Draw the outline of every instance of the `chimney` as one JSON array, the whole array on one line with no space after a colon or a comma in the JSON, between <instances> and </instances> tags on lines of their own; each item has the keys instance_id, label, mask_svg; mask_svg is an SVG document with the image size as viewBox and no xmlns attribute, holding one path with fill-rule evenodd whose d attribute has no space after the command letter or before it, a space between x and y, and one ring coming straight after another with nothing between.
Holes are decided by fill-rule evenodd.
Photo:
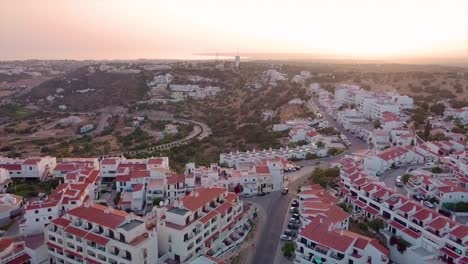
<instances>
[{"instance_id":1,"label":"chimney","mask_svg":"<svg viewBox=\"0 0 468 264\"><path fill-rule=\"evenodd\" d=\"M332 230L332 228L333 224L331 223L328 228L328 232L331 232Z\"/></svg>"},{"instance_id":2,"label":"chimney","mask_svg":"<svg viewBox=\"0 0 468 264\"><path fill-rule=\"evenodd\" d=\"M194 194L195 197L199 197L199 193L195 191Z\"/></svg>"},{"instance_id":3,"label":"chimney","mask_svg":"<svg viewBox=\"0 0 468 264\"><path fill-rule=\"evenodd\" d=\"M183 203L184 202L180 201L179 202L178 208L182 208L183 207Z\"/></svg>"},{"instance_id":4,"label":"chimney","mask_svg":"<svg viewBox=\"0 0 468 264\"><path fill-rule=\"evenodd\" d=\"M343 236L344 232L342 228L340 231L340 236Z\"/></svg>"},{"instance_id":5,"label":"chimney","mask_svg":"<svg viewBox=\"0 0 468 264\"><path fill-rule=\"evenodd\" d=\"M323 219L321 217L320 219L319 217L320 223L323 223Z\"/></svg>"}]
</instances>

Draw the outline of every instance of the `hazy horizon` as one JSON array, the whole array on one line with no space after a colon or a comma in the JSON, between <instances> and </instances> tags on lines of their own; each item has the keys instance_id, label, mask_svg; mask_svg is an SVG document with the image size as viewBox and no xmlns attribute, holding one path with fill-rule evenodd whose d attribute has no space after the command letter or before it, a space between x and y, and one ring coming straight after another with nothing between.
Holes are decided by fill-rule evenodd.
<instances>
[{"instance_id":1,"label":"hazy horizon","mask_svg":"<svg viewBox=\"0 0 468 264\"><path fill-rule=\"evenodd\" d=\"M54 59L97 60L170 59L190 59L202 54L226 53L231 54L238 52L242 56L249 54L292 56L296 59L302 54L304 59L387 60L464 60L468 55L468 1L460 0L439 1L435 0L395 1L382 0L378 1L363 0L347 1L334 0L317 2L304 0L293 1L246 1L221 2L212 0L192 1L167 1L93 0L71 1L49 0L40 1L26 0L5 0L0 2L0 60Z\"/></svg>"}]
</instances>

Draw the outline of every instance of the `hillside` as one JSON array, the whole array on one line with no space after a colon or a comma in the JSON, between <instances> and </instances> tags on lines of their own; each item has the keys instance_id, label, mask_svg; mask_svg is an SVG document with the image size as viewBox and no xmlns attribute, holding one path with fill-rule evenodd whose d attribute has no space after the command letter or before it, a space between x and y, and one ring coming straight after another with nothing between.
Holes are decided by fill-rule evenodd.
<instances>
[{"instance_id":1,"label":"hillside","mask_svg":"<svg viewBox=\"0 0 468 264\"><path fill-rule=\"evenodd\" d=\"M57 77L47 81L35 87L21 98L28 103L33 103L46 109L58 110L61 105L66 106L66 110L77 111L89 111L109 106L124 106L143 99L148 91L146 82L151 76L144 72L128 74L111 73L99 70L92 73L88 72L88 67L82 67L62 77Z\"/></svg>"}]
</instances>

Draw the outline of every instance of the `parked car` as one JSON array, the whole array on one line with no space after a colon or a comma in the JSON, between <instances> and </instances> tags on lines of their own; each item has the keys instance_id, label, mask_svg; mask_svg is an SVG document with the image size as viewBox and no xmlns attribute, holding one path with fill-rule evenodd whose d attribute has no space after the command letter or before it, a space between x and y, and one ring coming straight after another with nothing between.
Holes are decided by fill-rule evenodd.
<instances>
[{"instance_id":1,"label":"parked car","mask_svg":"<svg viewBox=\"0 0 468 264\"><path fill-rule=\"evenodd\" d=\"M298 224L296 224L288 223L287 228L292 230L296 230L299 229L300 225Z\"/></svg>"},{"instance_id":2,"label":"parked car","mask_svg":"<svg viewBox=\"0 0 468 264\"><path fill-rule=\"evenodd\" d=\"M418 194L414 194L413 197L415 200L419 201L423 200L423 197L422 196Z\"/></svg>"},{"instance_id":3,"label":"parked car","mask_svg":"<svg viewBox=\"0 0 468 264\"><path fill-rule=\"evenodd\" d=\"M243 193L241 196L244 198L249 198L253 196L253 194L249 193Z\"/></svg>"},{"instance_id":4,"label":"parked car","mask_svg":"<svg viewBox=\"0 0 468 264\"><path fill-rule=\"evenodd\" d=\"M284 233L284 235L286 235L294 238L295 237L297 236L296 232L293 231L288 229L289 230L285 230Z\"/></svg>"},{"instance_id":5,"label":"parked car","mask_svg":"<svg viewBox=\"0 0 468 264\"><path fill-rule=\"evenodd\" d=\"M289 212L292 213L294 212L297 207L290 207L290 208Z\"/></svg>"},{"instance_id":6,"label":"parked car","mask_svg":"<svg viewBox=\"0 0 468 264\"><path fill-rule=\"evenodd\" d=\"M291 203L291 207L299 207L299 203L295 198Z\"/></svg>"},{"instance_id":7,"label":"parked car","mask_svg":"<svg viewBox=\"0 0 468 264\"><path fill-rule=\"evenodd\" d=\"M292 239L293 238L284 234L283 233L280 237L281 240L286 241L291 241Z\"/></svg>"},{"instance_id":8,"label":"parked car","mask_svg":"<svg viewBox=\"0 0 468 264\"><path fill-rule=\"evenodd\" d=\"M447 217L451 217L452 216L452 212L451 211L444 208L442 208L438 210L439 213ZM289 225L288 226L289 228Z\"/></svg>"},{"instance_id":9,"label":"parked car","mask_svg":"<svg viewBox=\"0 0 468 264\"><path fill-rule=\"evenodd\" d=\"M289 221L289 223L294 224L299 224L302 222L299 220L294 218L290 218Z\"/></svg>"},{"instance_id":10,"label":"parked car","mask_svg":"<svg viewBox=\"0 0 468 264\"><path fill-rule=\"evenodd\" d=\"M410 172L414 171L414 168L408 168L406 171L406 173L410 173Z\"/></svg>"},{"instance_id":11,"label":"parked car","mask_svg":"<svg viewBox=\"0 0 468 264\"><path fill-rule=\"evenodd\" d=\"M257 193L257 196L264 196L267 194L264 192L261 192Z\"/></svg>"},{"instance_id":12,"label":"parked car","mask_svg":"<svg viewBox=\"0 0 468 264\"><path fill-rule=\"evenodd\" d=\"M283 189L282 194L285 195L289 193L289 189L286 187L284 188Z\"/></svg>"},{"instance_id":13,"label":"parked car","mask_svg":"<svg viewBox=\"0 0 468 264\"><path fill-rule=\"evenodd\" d=\"M298 214L294 214L293 213L292 218L299 220L300 220L300 215Z\"/></svg>"},{"instance_id":14,"label":"parked car","mask_svg":"<svg viewBox=\"0 0 468 264\"><path fill-rule=\"evenodd\" d=\"M401 187L404 185L402 179L402 177L401 176L397 176L395 180L395 184L396 186Z\"/></svg>"},{"instance_id":15,"label":"parked car","mask_svg":"<svg viewBox=\"0 0 468 264\"><path fill-rule=\"evenodd\" d=\"M424 205L429 208L434 208L435 207L433 203L432 205L432 203L428 201L424 201L423 204Z\"/></svg>"}]
</instances>

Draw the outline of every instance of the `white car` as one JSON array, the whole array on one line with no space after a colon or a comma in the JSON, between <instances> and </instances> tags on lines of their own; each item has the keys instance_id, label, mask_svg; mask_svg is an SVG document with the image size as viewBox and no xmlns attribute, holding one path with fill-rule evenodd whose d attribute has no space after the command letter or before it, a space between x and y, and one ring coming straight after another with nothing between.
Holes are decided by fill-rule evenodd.
<instances>
[{"instance_id":1,"label":"white car","mask_svg":"<svg viewBox=\"0 0 468 264\"><path fill-rule=\"evenodd\" d=\"M253 194L249 193L243 193L241 196L245 198L249 198L253 196Z\"/></svg>"},{"instance_id":2,"label":"white car","mask_svg":"<svg viewBox=\"0 0 468 264\"><path fill-rule=\"evenodd\" d=\"M280 237L281 240L287 241L291 241L292 239L292 237L284 234L283 233Z\"/></svg>"},{"instance_id":3,"label":"white car","mask_svg":"<svg viewBox=\"0 0 468 264\"><path fill-rule=\"evenodd\" d=\"M426 207L430 208L434 208L435 207L433 203L432 205L432 203L428 201L424 201L423 203Z\"/></svg>"}]
</instances>

